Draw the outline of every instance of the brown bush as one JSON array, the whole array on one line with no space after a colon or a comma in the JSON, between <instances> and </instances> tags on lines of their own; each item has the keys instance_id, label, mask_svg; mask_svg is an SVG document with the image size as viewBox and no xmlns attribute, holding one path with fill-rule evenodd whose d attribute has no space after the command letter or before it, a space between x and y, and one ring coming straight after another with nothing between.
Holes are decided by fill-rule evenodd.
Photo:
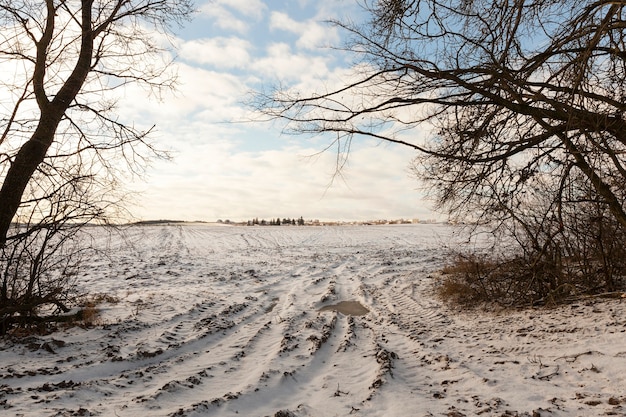
<instances>
[{"instance_id":1,"label":"brown bush","mask_svg":"<svg viewBox=\"0 0 626 417\"><path fill-rule=\"evenodd\" d=\"M606 270L599 266L595 269L589 266L595 263L592 258L565 258L551 254L539 254L527 252L524 256L513 256L509 258L492 259L486 256L480 257L474 254L458 255L453 263L441 270L442 276L437 291L441 298L452 303L466 306L484 303L495 303L507 306L558 304L583 296L611 292L618 288L624 288L623 282L617 277L610 275L608 280ZM623 263L623 259L612 259L612 271L624 270L613 264ZM608 260L604 259L600 265L606 265Z\"/></svg>"}]
</instances>

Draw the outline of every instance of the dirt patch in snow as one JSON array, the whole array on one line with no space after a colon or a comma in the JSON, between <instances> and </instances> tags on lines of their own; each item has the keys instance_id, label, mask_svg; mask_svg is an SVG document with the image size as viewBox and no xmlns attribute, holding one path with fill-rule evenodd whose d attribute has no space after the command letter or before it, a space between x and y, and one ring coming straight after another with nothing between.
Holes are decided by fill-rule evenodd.
<instances>
[{"instance_id":1,"label":"dirt patch in snow","mask_svg":"<svg viewBox=\"0 0 626 417\"><path fill-rule=\"evenodd\" d=\"M365 307L358 301L342 301L336 304L324 306L319 309L318 312L334 311L338 312L344 315L355 316L362 316L367 314L370 310Z\"/></svg>"}]
</instances>

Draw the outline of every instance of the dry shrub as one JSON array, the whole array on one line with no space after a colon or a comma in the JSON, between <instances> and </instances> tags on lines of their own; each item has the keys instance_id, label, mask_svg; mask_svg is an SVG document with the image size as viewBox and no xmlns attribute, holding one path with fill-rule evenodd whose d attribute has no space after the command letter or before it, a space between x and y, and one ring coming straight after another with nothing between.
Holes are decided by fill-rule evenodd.
<instances>
[{"instance_id":1,"label":"dry shrub","mask_svg":"<svg viewBox=\"0 0 626 417\"><path fill-rule=\"evenodd\" d=\"M99 315L100 311L97 307L103 303L116 304L119 302L119 298L103 293L98 293L87 296L81 303L81 308L76 317L77 318L76 322L86 327L90 327L102 324Z\"/></svg>"},{"instance_id":2,"label":"dry shrub","mask_svg":"<svg viewBox=\"0 0 626 417\"><path fill-rule=\"evenodd\" d=\"M590 271L589 265L591 261L587 259L582 260L571 258L565 259L552 253L548 254L527 253L523 256L513 256L508 258L494 259L485 256L481 257L474 254L457 256L455 261L441 271L442 275L437 291L439 296L446 301L463 306L468 306L486 303L494 303L506 306L542 305L563 303L581 296L601 293L615 289L616 279L614 278L607 282L603 268L598 268L595 274Z\"/></svg>"},{"instance_id":3,"label":"dry shrub","mask_svg":"<svg viewBox=\"0 0 626 417\"><path fill-rule=\"evenodd\" d=\"M520 271L515 261L508 260L496 260L474 254L466 255L459 254L453 263L442 270L442 279L438 288L438 295L445 300L460 305L472 305L491 302L510 303L517 289L512 276Z\"/></svg>"},{"instance_id":4,"label":"dry shrub","mask_svg":"<svg viewBox=\"0 0 626 417\"><path fill-rule=\"evenodd\" d=\"M60 328L69 328L77 326L86 327L92 327L104 324L100 318L100 310L97 306L103 303L110 303L114 304L120 301L116 298L111 296L100 294L85 298L78 303L78 310L71 314L40 317L36 320L33 320L20 326L15 326L6 333L16 338L22 338L34 335L47 335L56 331Z\"/></svg>"},{"instance_id":5,"label":"dry shrub","mask_svg":"<svg viewBox=\"0 0 626 417\"><path fill-rule=\"evenodd\" d=\"M503 233L497 236L491 252L482 255L476 253L458 254L452 263L441 271L443 276L439 288L439 296L451 302L468 305L486 302L510 306L558 304L582 297L621 294L626 288L626 229L609 215L605 206L598 203L579 204L564 205L554 214L516 219L508 223L501 223Z\"/></svg>"},{"instance_id":6,"label":"dry shrub","mask_svg":"<svg viewBox=\"0 0 626 417\"><path fill-rule=\"evenodd\" d=\"M471 286L464 282L458 277L454 276L450 276L443 279L437 289L437 293L441 298L454 304L465 305L473 304L479 301L476 298L477 294L472 290Z\"/></svg>"},{"instance_id":7,"label":"dry shrub","mask_svg":"<svg viewBox=\"0 0 626 417\"><path fill-rule=\"evenodd\" d=\"M80 310L80 314L78 316L82 324L87 327L91 327L100 324L99 315L99 310L94 306L86 306Z\"/></svg>"},{"instance_id":8,"label":"dry shrub","mask_svg":"<svg viewBox=\"0 0 626 417\"><path fill-rule=\"evenodd\" d=\"M120 302L119 298L118 297L103 293L96 293L98 294L93 294L89 296L87 300L85 302L90 304L97 305L104 303L112 304L116 304Z\"/></svg>"}]
</instances>

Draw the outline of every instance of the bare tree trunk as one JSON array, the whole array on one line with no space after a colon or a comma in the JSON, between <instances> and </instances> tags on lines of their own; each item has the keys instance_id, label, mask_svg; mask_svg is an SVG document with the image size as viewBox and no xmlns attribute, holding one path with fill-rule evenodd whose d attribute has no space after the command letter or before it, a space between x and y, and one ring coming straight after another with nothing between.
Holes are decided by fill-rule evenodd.
<instances>
[{"instance_id":1,"label":"bare tree trunk","mask_svg":"<svg viewBox=\"0 0 626 417\"><path fill-rule=\"evenodd\" d=\"M92 0L82 0L81 22L82 30L80 51L74 69L52 101L48 99L44 83L47 63L47 56L48 48L52 40L55 24L56 9L52 0L46 0L47 14L46 26L41 38L36 44L37 48L37 55L33 77L33 88L41 113L38 126L30 139L19 150L7 173L0 191L0 248L6 244L7 236L12 220L16 214L27 185L39 165L44 159L47 151L53 142L57 128L65 113L82 87L91 68L94 35L91 22Z\"/></svg>"},{"instance_id":2,"label":"bare tree trunk","mask_svg":"<svg viewBox=\"0 0 626 417\"><path fill-rule=\"evenodd\" d=\"M48 121L42 117L41 122L31 139L21 147L10 168L0 190L0 247L4 246L11 223L20 205L23 194L28 183L33 174L39 165L43 160L48 149L52 142L56 128L59 122L54 120Z\"/></svg>"}]
</instances>

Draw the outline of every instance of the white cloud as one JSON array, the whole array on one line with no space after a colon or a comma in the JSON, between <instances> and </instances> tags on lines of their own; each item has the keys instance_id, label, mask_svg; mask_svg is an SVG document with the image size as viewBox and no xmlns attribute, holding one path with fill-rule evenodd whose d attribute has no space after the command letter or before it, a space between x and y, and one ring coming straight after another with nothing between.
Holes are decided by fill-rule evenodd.
<instances>
[{"instance_id":1,"label":"white cloud","mask_svg":"<svg viewBox=\"0 0 626 417\"><path fill-rule=\"evenodd\" d=\"M284 30L295 34L299 37L296 44L299 48L308 49L316 49L327 46L337 44L339 39L336 29L331 26L312 20L308 20L304 22L298 22L286 14L281 12L272 12L270 18L270 29L275 30Z\"/></svg>"},{"instance_id":2,"label":"white cloud","mask_svg":"<svg viewBox=\"0 0 626 417\"><path fill-rule=\"evenodd\" d=\"M423 209L415 188L419 185L402 167L407 167L412 155L399 147L363 147L352 152L350 165L344 173L345 181L339 180L330 185L335 166L335 156L331 150L316 157L306 157L317 153L319 149L294 146L260 152L238 152L223 143L207 141L192 152L182 152L175 162L178 168L161 167L158 183L150 183L145 196L146 201L160 201L159 207L145 207L137 211L144 218L165 218L170 213L179 213L183 220L215 220L219 219L242 220L255 216L262 218L295 217L347 220L358 219L363 220L385 218L392 212L398 217L412 218L430 216L429 212Z\"/></svg>"},{"instance_id":3,"label":"white cloud","mask_svg":"<svg viewBox=\"0 0 626 417\"><path fill-rule=\"evenodd\" d=\"M202 64L206 64L221 68L242 68L250 63L250 56L249 51L252 46L249 42L243 39L232 37L219 37L208 39L197 39L185 42L180 45L179 52L179 56L186 61Z\"/></svg>"},{"instance_id":4,"label":"white cloud","mask_svg":"<svg viewBox=\"0 0 626 417\"><path fill-rule=\"evenodd\" d=\"M254 22L260 20L266 7L264 3L260 0L215 0L204 4L199 7L200 14L215 21L217 27L239 33L245 33L249 28L251 18ZM241 19L236 15L243 15L246 19Z\"/></svg>"},{"instance_id":5,"label":"white cloud","mask_svg":"<svg viewBox=\"0 0 626 417\"><path fill-rule=\"evenodd\" d=\"M179 84L176 91L169 94L160 102L149 98L147 92L136 85L126 86L123 96L119 97L119 113L126 122L151 124L156 123L159 131L173 125L177 129L188 127L193 119L202 115L202 121L208 123L217 123L240 118L246 110L240 104L241 99L246 92L246 88L239 78L231 74L207 70L183 64L178 64Z\"/></svg>"},{"instance_id":6,"label":"white cloud","mask_svg":"<svg viewBox=\"0 0 626 417\"><path fill-rule=\"evenodd\" d=\"M325 78L329 71L327 63L329 58L311 55L294 54L288 44L284 43L277 43L269 46L265 57L257 60L253 63L253 68L263 74L278 78L279 79L292 81L310 77L319 78Z\"/></svg>"},{"instance_id":7,"label":"white cloud","mask_svg":"<svg viewBox=\"0 0 626 417\"><path fill-rule=\"evenodd\" d=\"M148 124L157 123L156 146L173 150L175 160L170 163L156 163L146 184L132 185L143 192L138 196L144 205L133 212L143 218L176 218L186 220L244 220L255 216L268 218L281 216L344 220L395 217L429 217L416 189L419 184L409 175L407 167L413 156L407 148L355 143L347 170L331 185L335 167L335 156L332 150L313 158L306 157L322 150L332 139L320 137L308 141L303 137L278 139L280 126L225 123L230 120L242 120L248 110L240 104L249 89L259 82L269 84L278 79L302 92L323 91L343 84L354 75L347 68L336 68L336 56L311 49L331 39L324 26L313 20L298 22L283 14L273 13L270 20L276 35L295 34L298 40L292 47L286 41L267 44L268 38L244 40L238 37L201 38L180 42L179 53L184 62L178 64L180 83L177 93L166 99L164 104L145 100L145 92L137 88L127 90L127 96L121 101L123 118ZM217 19L215 24L229 26L229 30L246 31L251 20L262 18L264 11L261 2L242 0L218 0L204 6L205 16ZM203 69L200 65L210 65L214 70ZM238 69L229 74L228 69Z\"/></svg>"},{"instance_id":8,"label":"white cloud","mask_svg":"<svg viewBox=\"0 0 626 417\"><path fill-rule=\"evenodd\" d=\"M249 23L237 18L229 11L220 7L213 7L209 8L202 8L201 12L203 15L212 19L218 28L233 31L239 33L245 33L249 27Z\"/></svg>"},{"instance_id":9,"label":"white cloud","mask_svg":"<svg viewBox=\"0 0 626 417\"><path fill-rule=\"evenodd\" d=\"M217 0L213 3L219 5L222 7L228 7L235 10L243 15L260 19L266 7L262 0Z\"/></svg>"},{"instance_id":10,"label":"white cloud","mask_svg":"<svg viewBox=\"0 0 626 417\"><path fill-rule=\"evenodd\" d=\"M157 148L173 150L174 161L170 163L156 162L145 184L132 184L132 188L143 191L137 196L145 205L134 213L144 218L178 218L186 220L247 219L254 215L267 218L281 216L329 219L371 219L388 217L421 217L424 209L415 190L418 184L405 170L413 155L407 148L358 144L354 146L347 171L329 187L335 170L335 156L331 150L313 158L307 157L318 152L328 144L326 136L314 140L279 138L279 127L227 123L231 120L241 120L248 111L241 102L253 83L280 80L304 92L319 91L345 83L351 76L349 70L336 68L336 56L312 49L334 40L335 32L313 19L296 21L283 13L272 13L270 23L278 37L292 33L298 38L294 47L280 41L267 46L268 38L243 39L226 35L210 39L212 30L193 40L174 39L183 62L177 63L180 83L176 92L165 95L164 102L148 99L149 93L136 84L110 92L119 95L119 122L132 124L140 129L156 125L154 141ZM244 32L266 12L266 6L260 0L216 0L202 6L204 16L215 20L211 24L229 31ZM16 100L15 96L0 92L0 109L5 111ZM173 40L154 33L154 40L166 47ZM6 63L0 65L9 78L17 69L7 67ZM208 70L201 65L210 65L214 70Z\"/></svg>"}]
</instances>

